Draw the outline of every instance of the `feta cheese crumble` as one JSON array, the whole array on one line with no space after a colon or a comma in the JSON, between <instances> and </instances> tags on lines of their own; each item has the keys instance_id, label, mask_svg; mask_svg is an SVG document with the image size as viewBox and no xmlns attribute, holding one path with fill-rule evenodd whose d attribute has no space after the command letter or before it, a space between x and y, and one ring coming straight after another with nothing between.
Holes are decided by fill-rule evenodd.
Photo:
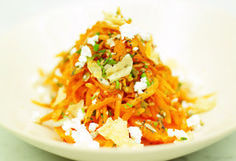
<instances>
[{"instance_id":1,"label":"feta cheese crumble","mask_svg":"<svg viewBox=\"0 0 236 161\"><path fill-rule=\"evenodd\" d=\"M135 35L139 34L138 33L138 30L135 28L130 24L125 23L124 25L120 26L119 31L120 29L121 37L123 40L125 37L129 39L133 39Z\"/></svg>"},{"instance_id":2,"label":"feta cheese crumble","mask_svg":"<svg viewBox=\"0 0 236 161\"><path fill-rule=\"evenodd\" d=\"M87 39L87 44L89 44L93 46L94 46L97 41L98 43L98 37L99 39L98 35L96 35L92 37Z\"/></svg>"},{"instance_id":3,"label":"feta cheese crumble","mask_svg":"<svg viewBox=\"0 0 236 161\"><path fill-rule=\"evenodd\" d=\"M183 137L188 139L189 138L186 132L182 130L173 129L169 129L167 130L168 136L172 137L176 136L178 140L182 140L180 139L183 138Z\"/></svg>"},{"instance_id":4,"label":"feta cheese crumble","mask_svg":"<svg viewBox=\"0 0 236 161\"><path fill-rule=\"evenodd\" d=\"M33 111L32 114L32 121L35 123L40 123L41 114L37 111Z\"/></svg>"},{"instance_id":5,"label":"feta cheese crumble","mask_svg":"<svg viewBox=\"0 0 236 161\"><path fill-rule=\"evenodd\" d=\"M132 126L128 128L130 134L132 139L136 142L139 143L141 143L142 133L139 127L132 127Z\"/></svg>"},{"instance_id":6,"label":"feta cheese crumble","mask_svg":"<svg viewBox=\"0 0 236 161\"><path fill-rule=\"evenodd\" d=\"M193 115L189 118L185 121L187 121L187 125L188 127L192 127L195 131L199 130L201 127L201 121L199 115L195 114L196 115Z\"/></svg>"},{"instance_id":7,"label":"feta cheese crumble","mask_svg":"<svg viewBox=\"0 0 236 161\"><path fill-rule=\"evenodd\" d=\"M151 37L150 34L144 32L140 32L139 35L140 35L142 40L146 41L150 41Z\"/></svg>"},{"instance_id":8,"label":"feta cheese crumble","mask_svg":"<svg viewBox=\"0 0 236 161\"><path fill-rule=\"evenodd\" d=\"M89 131L92 132L94 132L99 125L96 123L90 123L89 127Z\"/></svg>"},{"instance_id":9,"label":"feta cheese crumble","mask_svg":"<svg viewBox=\"0 0 236 161\"><path fill-rule=\"evenodd\" d=\"M134 47L133 50L134 51L138 51L139 48L138 47Z\"/></svg>"},{"instance_id":10,"label":"feta cheese crumble","mask_svg":"<svg viewBox=\"0 0 236 161\"><path fill-rule=\"evenodd\" d=\"M59 68L57 68L54 73L55 73L56 76L61 77L63 76Z\"/></svg>"},{"instance_id":11,"label":"feta cheese crumble","mask_svg":"<svg viewBox=\"0 0 236 161\"><path fill-rule=\"evenodd\" d=\"M115 43L113 39L107 39L106 43L110 46L110 48L114 47L115 45Z\"/></svg>"},{"instance_id":12,"label":"feta cheese crumble","mask_svg":"<svg viewBox=\"0 0 236 161\"><path fill-rule=\"evenodd\" d=\"M142 94L143 93L143 89L144 91L147 87L147 79L148 78L144 77L142 78L141 78L140 82L136 82L134 86L134 91L138 92L138 94Z\"/></svg>"},{"instance_id":13,"label":"feta cheese crumble","mask_svg":"<svg viewBox=\"0 0 236 161\"><path fill-rule=\"evenodd\" d=\"M76 53L77 49L75 47L71 49L70 54L70 55L74 55L72 54Z\"/></svg>"},{"instance_id":14,"label":"feta cheese crumble","mask_svg":"<svg viewBox=\"0 0 236 161\"><path fill-rule=\"evenodd\" d=\"M121 37L123 40L125 37L129 39L133 39L135 35L139 34L141 36L142 40L146 41L150 41L151 37L150 34L143 32L142 32L137 28L130 24L125 23L124 25L120 26L119 31L120 29Z\"/></svg>"},{"instance_id":15,"label":"feta cheese crumble","mask_svg":"<svg viewBox=\"0 0 236 161\"><path fill-rule=\"evenodd\" d=\"M84 118L85 117L85 113L83 113L81 109L78 112L77 117L72 119L68 119L63 122L62 128L65 132L65 135L71 135L75 142L74 145L77 146L82 146L88 148L99 148L99 143L93 140L92 136L90 134L87 130L84 124L81 124L81 122Z\"/></svg>"},{"instance_id":16,"label":"feta cheese crumble","mask_svg":"<svg viewBox=\"0 0 236 161\"><path fill-rule=\"evenodd\" d=\"M83 46L81 50L81 54L78 60L79 61L75 63L75 66L78 67L82 68L86 63L87 61L87 57L91 57L92 55L90 48L86 45L84 46Z\"/></svg>"},{"instance_id":17,"label":"feta cheese crumble","mask_svg":"<svg viewBox=\"0 0 236 161\"><path fill-rule=\"evenodd\" d=\"M182 104L181 104L183 108L193 107L195 105L193 103L189 103L185 101L182 101Z\"/></svg>"},{"instance_id":18,"label":"feta cheese crumble","mask_svg":"<svg viewBox=\"0 0 236 161\"><path fill-rule=\"evenodd\" d=\"M97 98L96 98L92 100L92 104L96 104L97 102Z\"/></svg>"}]
</instances>

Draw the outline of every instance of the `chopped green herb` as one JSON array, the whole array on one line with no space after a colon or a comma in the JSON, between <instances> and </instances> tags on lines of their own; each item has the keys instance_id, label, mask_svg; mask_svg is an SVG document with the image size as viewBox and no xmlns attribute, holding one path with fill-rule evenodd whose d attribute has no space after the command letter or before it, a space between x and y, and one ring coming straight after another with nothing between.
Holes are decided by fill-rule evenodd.
<instances>
[{"instance_id":1,"label":"chopped green herb","mask_svg":"<svg viewBox=\"0 0 236 161\"><path fill-rule=\"evenodd\" d=\"M112 116L112 113L109 109L108 111L108 115L111 116Z\"/></svg>"},{"instance_id":2,"label":"chopped green herb","mask_svg":"<svg viewBox=\"0 0 236 161\"><path fill-rule=\"evenodd\" d=\"M130 18L127 20L132 21L132 19Z\"/></svg>"},{"instance_id":3,"label":"chopped green herb","mask_svg":"<svg viewBox=\"0 0 236 161\"><path fill-rule=\"evenodd\" d=\"M136 55L133 55L129 53L128 53L131 57L132 58Z\"/></svg>"},{"instance_id":4,"label":"chopped green herb","mask_svg":"<svg viewBox=\"0 0 236 161\"><path fill-rule=\"evenodd\" d=\"M95 116L96 114L96 110L94 110L92 114L92 116Z\"/></svg>"},{"instance_id":5,"label":"chopped green herb","mask_svg":"<svg viewBox=\"0 0 236 161\"><path fill-rule=\"evenodd\" d=\"M94 34L99 36L100 34L100 32L96 32L98 33Z\"/></svg>"},{"instance_id":6,"label":"chopped green herb","mask_svg":"<svg viewBox=\"0 0 236 161\"><path fill-rule=\"evenodd\" d=\"M145 66L143 67L147 69L149 67L147 65L143 65Z\"/></svg>"},{"instance_id":7,"label":"chopped green herb","mask_svg":"<svg viewBox=\"0 0 236 161\"><path fill-rule=\"evenodd\" d=\"M148 79L145 73L142 73L141 78L145 78L145 76L147 81L146 84L147 82L147 86L148 88L151 84Z\"/></svg>"},{"instance_id":8,"label":"chopped green herb","mask_svg":"<svg viewBox=\"0 0 236 161\"><path fill-rule=\"evenodd\" d=\"M111 59L109 59L107 63L108 64L113 65L117 63L115 60Z\"/></svg>"},{"instance_id":9,"label":"chopped green herb","mask_svg":"<svg viewBox=\"0 0 236 161\"><path fill-rule=\"evenodd\" d=\"M103 118L103 114L101 114L101 118Z\"/></svg>"},{"instance_id":10,"label":"chopped green herb","mask_svg":"<svg viewBox=\"0 0 236 161\"><path fill-rule=\"evenodd\" d=\"M75 52L79 54L81 53L81 49L80 49L77 51Z\"/></svg>"},{"instance_id":11,"label":"chopped green herb","mask_svg":"<svg viewBox=\"0 0 236 161\"><path fill-rule=\"evenodd\" d=\"M57 82L57 86L60 87L64 86L63 85L63 84Z\"/></svg>"},{"instance_id":12,"label":"chopped green herb","mask_svg":"<svg viewBox=\"0 0 236 161\"><path fill-rule=\"evenodd\" d=\"M186 140L188 139L185 137L181 137L180 140L183 140L181 141Z\"/></svg>"},{"instance_id":13,"label":"chopped green herb","mask_svg":"<svg viewBox=\"0 0 236 161\"><path fill-rule=\"evenodd\" d=\"M158 122L155 121L154 124L155 128L156 126L157 128Z\"/></svg>"},{"instance_id":14,"label":"chopped green herb","mask_svg":"<svg viewBox=\"0 0 236 161\"><path fill-rule=\"evenodd\" d=\"M100 60L97 60L97 64L101 67L102 67Z\"/></svg>"},{"instance_id":15,"label":"chopped green herb","mask_svg":"<svg viewBox=\"0 0 236 161\"><path fill-rule=\"evenodd\" d=\"M103 55L106 51L106 49L98 51L98 53L103 53Z\"/></svg>"},{"instance_id":16,"label":"chopped green herb","mask_svg":"<svg viewBox=\"0 0 236 161\"><path fill-rule=\"evenodd\" d=\"M125 103L130 107L133 107L133 105L129 103Z\"/></svg>"},{"instance_id":17,"label":"chopped green herb","mask_svg":"<svg viewBox=\"0 0 236 161\"><path fill-rule=\"evenodd\" d=\"M130 73L129 78L132 78L132 74L131 75Z\"/></svg>"},{"instance_id":18,"label":"chopped green herb","mask_svg":"<svg viewBox=\"0 0 236 161\"><path fill-rule=\"evenodd\" d=\"M85 109L83 108L81 108L81 110L84 114L85 113Z\"/></svg>"},{"instance_id":19,"label":"chopped green herb","mask_svg":"<svg viewBox=\"0 0 236 161\"><path fill-rule=\"evenodd\" d=\"M91 58L92 60L96 57L97 57L101 56L98 54L94 54Z\"/></svg>"},{"instance_id":20,"label":"chopped green herb","mask_svg":"<svg viewBox=\"0 0 236 161\"><path fill-rule=\"evenodd\" d=\"M96 96L95 93L91 98L92 101Z\"/></svg>"},{"instance_id":21,"label":"chopped green herb","mask_svg":"<svg viewBox=\"0 0 236 161\"><path fill-rule=\"evenodd\" d=\"M108 33L109 38L111 38L112 34L113 33Z\"/></svg>"},{"instance_id":22,"label":"chopped green herb","mask_svg":"<svg viewBox=\"0 0 236 161\"><path fill-rule=\"evenodd\" d=\"M117 79L116 82L116 87L114 88L119 89L120 87L120 83Z\"/></svg>"},{"instance_id":23,"label":"chopped green herb","mask_svg":"<svg viewBox=\"0 0 236 161\"><path fill-rule=\"evenodd\" d=\"M91 118L90 116L90 120L93 120L92 116Z\"/></svg>"},{"instance_id":24,"label":"chopped green herb","mask_svg":"<svg viewBox=\"0 0 236 161\"><path fill-rule=\"evenodd\" d=\"M105 78L106 77L105 68L102 68L102 76Z\"/></svg>"},{"instance_id":25,"label":"chopped green herb","mask_svg":"<svg viewBox=\"0 0 236 161\"><path fill-rule=\"evenodd\" d=\"M183 84L179 82L179 83L177 87L177 91L179 91L182 85Z\"/></svg>"},{"instance_id":26,"label":"chopped green herb","mask_svg":"<svg viewBox=\"0 0 236 161\"><path fill-rule=\"evenodd\" d=\"M63 61L64 63L70 60L69 59L68 57L67 57L66 58L65 57Z\"/></svg>"},{"instance_id":27,"label":"chopped green herb","mask_svg":"<svg viewBox=\"0 0 236 161\"><path fill-rule=\"evenodd\" d=\"M93 47L93 49L96 53L97 52L99 48L99 44L95 44Z\"/></svg>"}]
</instances>

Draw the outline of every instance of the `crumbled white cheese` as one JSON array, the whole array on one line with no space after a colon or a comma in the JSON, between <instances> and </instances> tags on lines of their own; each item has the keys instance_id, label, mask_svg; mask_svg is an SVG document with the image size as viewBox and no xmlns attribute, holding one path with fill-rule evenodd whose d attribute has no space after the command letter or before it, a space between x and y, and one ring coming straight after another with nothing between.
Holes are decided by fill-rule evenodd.
<instances>
[{"instance_id":1,"label":"crumbled white cheese","mask_svg":"<svg viewBox=\"0 0 236 161\"><path fill-rule=\"evenodd\" d=\"M32 121L35 123L40 123L41 114L37 111L33 111L32 114Z\"/></svg>"},{"instance_id":2,"label":"crumbled white cheese","mask_svg":"<svg viewBox=\"0 0 236 161\"><path fill-rule=\"evenodd\" d=\"M74 55L72 54L76 53L77 49L75 47L71 49L70 54L70 55Z\"/></svg>"},{"instance_id":3,"label":"crumbled white cheese","mask_svg":"<svg viewBox=\"0 0 236 161\"><path fill-rule=\"evenodd\" d=\"M178 102L178 98L175 98L170 101L173 103Z\"/></svg>"},{"instance_id":4,"label":"crumbled white cheese","mask_svg":"<svg viewBox=\"0 0 236 161\"><path fill-rule=\"evenodd\" d=\"M151 36L150 35L149 33L141 32L138 34L141 36L142 40L146 41L150 41Z\"/></svg>"},{"instance_id":5,"label":"crumbled white cheese","mask_svg":"<svg viewBox=\"0 0 236 161\"><path fill-rule=\"evenodd\" d=\"M110 48L116 45L115 44L115 43L113 39L107 39L106 43L110 46Z\"/></svg>"},{"instance_id":6,"label":"crumbled white cheese","mask_svg":"<svg viewBox=\"0 0 236 161\"><path fill-rule=\"evenodd\" d=\"M121 37L123 40L125 37L129 39L133 39L135 35L139 34L141 36L142 40L146 41L150 41L151 37L149 33L146 33L141 31L137 28L130 24L125 23L124 25L120 26L119 31L120 29Z\"/></svg>"},{"instance_id":7,"label":"crumbled white cheese","mask_svg":"<svg viewBox=\"0 0 236 161\"><path fill-rule=\"evenodd\" d=\"M89 131L92 132L94 132L99 125L96 123L92 123L94 122L90 123L89 127Z\"/></svg>"},{"instance_id":8,"label":"crumbled white cheese","mask_svg":"<svg viewBox=\"0 0 236 161\"><path fill-rule=\"evenodd\" d=\"M96 104L97 102L97 98L96 98L92 100L92 104Z\"/></svg>"},{"instance_id":9,"label":"crumbled white cheese","mask_svg":"<svg viewBox=\"0 0 236 161\"><path fill-rule=\"evenodd\" d=\"M193 103L189 103L185 101L182 101L182 107L184 108L193 107L195 105Z\"/></svg>"},{"instance_id":10,"label":"crumbled white cheese","mask_svg":"<svg viewBox=\"0 0 236 161\"><path fill-rule=\"evenodd\" d=\"M95 149L99 148L99 144L98 142L93 140L92 136L90 134L87 130L84 124L80 125L76 128L76 132L74 129L71 134L71 135L73 138L75 142L74 144L75 146L79 146L87 148L91 148Z\"/></svg>"},{"instance_id":11,"label":"crumbled white cheese","mask_svg":"<svg viewBox=\"0 0 236 161\"><path fill-rule=\"evenodd\" d=\"M55 75L59 77L62 77L62 74L59 68L58 67L55 71Z\"/></svg>"},{"instance_id":12,"label":"crumbled white cheese","mask_svg":"<svg viewBox=\"0 0 236 161\"><path fill-rule=\"evenodd\" d=\"M98 43L98 37L99 39L98 35L96 35L92 37L87 39L87 43L93 46L94 46L97 41Z\"/></svg>"},{"instance_id":13,"label":"crumbled white cheese","mask_svg":"<svg viewBox=\"0 0 236 161\"><path fill-rule=\"evenodd\" d=\"M139 48L138 47L134 47L133 50L134 51L138 51Z\"/></svg>"},{"instance_id":14,"label":"crumbled white cheese","mask_svg":"<svg viewBox=\"0 0 236 161\"><path fill-rule=\"evenodd\" d=\"M155 115L159 118L161 118L163 117L159 114Z\"/></svg>"},{"instance_id":15,"label":"crumbled white cheese","mask_svg":"<svg viewBox=\"0 0 236 161\"><path fill-rule=\"evenodd\" d=\"M81 108L78 112L77 117L70 120L70 119L65 120L63 123L62 128L65 132L65 135L71 135L75 142L74 146L75 145L78 146L82 146L88 148L99 148L99 143L93 140L91 135L90 134L87 130L84 124L81 124L81 120L83 120L85 115L82 111Z\"/></svg>"},{"instance_id":16,"label":"crumbled white cheese","mask_svg":"<svg viewBox=\"0 0 236 161\"><path fill-rule=\"evenodd\" d=\"M124 25L120 26L119 31L120 29L121 37L123 40L125 37L129 39L133 39L135 35L139 34L138 33L138 30L135 28L130 24L125 23Z\"/></svg>"},{"instance_id":17,"label":"crumbled white cheese","mask_svg":"<svg viewBox=\"0 0 236 161\"><path fill-rule=\"evenodd\" d=\"M201 127L201 121L199 115L195 114L196 115L193 115L189 118L187 120L187 125L188 127L192 127L195 131L199 130Z\"/></svg>"},{"instance_id":18,"label":"crumbled white cheese","mask_svg":"<svg viewBox=\"0 0 236 161\"><path fill-rule=\"evenodd\" d=\"M85 64L87 61L87 57L91 57L92 56L90 48L86 45L84 46L83 46L81 50L81 54L78 60L79 61L75 63L75 66L78 67L82 68Z\"/></svg>"},{"instance_id":19,"label":"crumbled white cheese","mask_svg":"<svg viewBox=\"0 0 236 161\"><path fill-rule=\"evenodd\" d=\"M128 129L132 139L136 142L139 143L141 143L142 133L139 127L129 127Z\"/></svg>"},{"instance_id":20,"label":"crumbled white cheese","mask_svg":"<svg viewBox=\"0 0 236 161\"><path fill-rule=\"evenodd\" d=\"M138 94L142 94L143 93L143 89L144 91L147 87L147 81L146 77L142 77L144 78L141 78L140 82L136 82L134 86L134 91L138 92Z\"/></svg>"},{"instance_id":21,"label":"crumbled white cheese","mask_svg":"<svg viewBox=\"0 0 236 161\"><path fill-rule=\"evenodd\" d=\"M189 138L186 132L182 130L173 129L169 129L167 130L168 136L172 137L175 136L176 136L179 141L182 137L189 139L187 138Z\"/></svg>"}]
</instances>

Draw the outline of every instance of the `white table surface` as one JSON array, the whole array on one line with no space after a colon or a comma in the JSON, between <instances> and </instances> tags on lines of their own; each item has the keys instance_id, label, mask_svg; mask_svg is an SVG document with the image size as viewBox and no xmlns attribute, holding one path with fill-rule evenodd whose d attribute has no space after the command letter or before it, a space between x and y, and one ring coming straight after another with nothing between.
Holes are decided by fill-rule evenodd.
<instances>
[{"instance_id":1,"label":"white table surface","mask_svg":"<svg viewBox=\"0 0 236 161\"><path fill-rule=\"evenodd\" d=\"M52 9L62 5L68 3L78 2L78 0L0 0L0 37L16 25L22 22L22 21L26 21L34 16ZM0 161L66 161L68 160L57 156L41 150L30 145L22 141L7 131L0 127ZM206 148L199 151L183 157L173 160L174 161L236 161L236 131L234 133L222 140ZM210 4L221 9L236 15L236 0L190 0L193 1L199 1L206 4Z\"/></svg>"}]
</instances>

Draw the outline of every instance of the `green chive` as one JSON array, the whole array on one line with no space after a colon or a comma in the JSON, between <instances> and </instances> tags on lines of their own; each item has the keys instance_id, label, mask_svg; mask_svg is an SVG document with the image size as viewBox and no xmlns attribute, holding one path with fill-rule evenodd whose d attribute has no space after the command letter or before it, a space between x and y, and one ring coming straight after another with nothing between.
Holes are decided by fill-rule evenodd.
<instances>
[{"instance_id":1,"label":"green chive","mask_svg":"<svg viewBox=\"0 0 236 161\"><path fill-rule=\"evenodd\" d=\"M136 55L133 55L129 53L128 53L131 57L132 58Z\"/></svg>"},{"instance_id":2,"label":"green chive","mask_svg":"<svg viewBox=\"0 0 236 161\"><path fill-rule=\"evenodd\" d=\"M91 118L90 116L90 120L93 120L92 116Z\"/></svg>"},{"instance_id":3,"label":"green chive","mask_svg":"<svg viewBox=\"0 0 236 161\"><path fill-rule=\"evenodd\" d=\"M97 57L101 56L98 54L94 54L91 58L92 60L96 57Z\"/></svg>"},{"instance_id":4,"label":"green chive","mask_svg":"<svg viewBox=\"0 0 236 161\"><path fill-rule=\"evenodd\" d=\"M63 84L57 82L57 86L60 87L64 86L63 85Z\"/></svg>"},{"instance_id":5,"label":"green chive","mask_svg":"<svg viewBox=\"0 0 236 161\"><path fill-rule=\"evenodd\" d=\"M129 103L125 103L130 107L133 107L133 105Z\"/></svg>"},{"instance_id":6,"label":"green chive","mask_svg":"<svg viewBox=\"0 0 236 161\"><path fill-rule=\"evenodd\" d=\"M131 75L130 73L129 78L132 78L132 74Z\"/></svg>"},{"instance_id":7,"label":"green chive","mask_svg":"<svg viewBox=\"0 0 236 161\"><path fill-rule=\"evenodd\" d=\"M64 63L70 60L69 59L67 56L63 61Z\"/></svg>"},{"instance_id":8,"label":"green chive","mask_svg":"<svg viewBox=\"0 0 236 161\"><path fill-rule=\"evenodd\" d=\"M132 21L132 19L130 18L127 20Z\"/></svg>"},{"instance_id":9,"label":"green chive","mask_svg":"<svg viewBox=\"0 0 236 161\"><path fill-rule=\"evenodd\" d=\"M179 82L179 83L177 87L177 91L179 91L182 85L183 84Z\"/></svg>"},{"instance_id":10,"label":"green chive","mask_svg":"<svg viewBox=\"0 0 236 161\"><path fill-rule=\"evenodd\" d=\"M117 63L115 60L111 59L109 59L107 63L108 64L113 65Z\"/></svg>"},{"instance_id":11,"label":"green chive","mask_svg":"<svg viewBox=\"0 0 236 161\"><path fill-rule=\"evenodd\" d=\"M102 68L102 75L105 79L106 75L105 70L106 69Z\"/></svg>"},{"instance_id":12,"label":"green chive","mask_svg":"<svg viewBox=\"0 0 236 161\"><path fill-rule=\"evenodd\" d=\"M141 78L147 77L145 73L142 73Z\"/></svg>"},{"instance_id":13,"label":"green chive","mask_svg":"<svg viewBox=\"0 0 236 161\"><path fill-rule=\"evenodd\" d=\"M188 139L185 137L181 137L180 140L183 140L181 141L186 140Z\"/></svg>"},{"instance_id":14,"label":"green chive","mask_svg":"<svg viewBox=\"0 0 236 161\"><path fill-rule=\"evenodd\" d=\"M81 53L81 49L80 49L77 51L75 52L79 54Z\"/></svg>"},{"instance_id":15,"label":"green chive","mask_svg":"<svg viewBox=\"0 0 236 161\"><path fill-rule=\"evenodd\" d=\"M101 67L102 67L100 60L97 60L97 64Z\"/></svg>"},{"instance_id":16,"label":"green chive","mask_svg":"<svg viewBox=\"0 0 236 161\"><path fill-rule=\"evenodd\" d=\"M101 114L101 118L103 118L103 114Z\"/></svg>"},{"instance_id":17,"label":"green chive","mask_svg":"<svg viewBox=\"0 0 236 161\"><path fill-rule=\"evenodd\" d=\"M91 98L92 101L96 96L97 95L93 95Z\"/></svg>"},{"instance_id":18,"label":"green chive","mask_svg":"<svg viewBox=\"0 0 236 161\"><path fill-rule=\"evenodd\" d=\"M81 108L82 112L85 113L85 109L83 108Z\"/></svg>"},{"instance_id":19,"label":"green chive","mask_svg":"<svg viewBox=\"0 0 236 161\"><path fill-rule=\"evenodd\" d=\"M117 79L116 81L116 89L119 89L120 87L120 83Z\"/></svg>"},{"instance_id":20,"label":"green chive","mask_svg":"<svg viewBox=\"0 0 236 161\"><path fill-rule=\"evenodd\" d=\"M93 47L93 49L96 53L97 52L99 48L99 44L95 44Z\"/></svg>"},{"instance_id":21,"label":"green chive","mask_svg":"<svg viewBox=\"0 0 236 161\"><path fill-rule=\"evenodd\" d=\"M149 67L147 65L143 65L145 66L143 67L147 69Z\"/></svg>"},{"instance_id":22,"label":"green chive","mask_svg":"<svg viewBox=\"0 0 236 161\"><path fill-rule=\"evenodd\" d=\"M106 49L98 51L98 53L103 53L103 55L106 51Z\"/></svg>"},{"instance_id":23,"label":"green chive","mask_svg":"<svg viewBox=\"0 0 236 161\"><path fill-rule=\"evenodd\" d=\"M109 109L108 114L110 116L112 116L112 113Z\"/></svg>"},{"instance_id":24,"label":"green chive","mask_svg":"<svg viewBox=\"0 0 236 161\"><path fill-rule=\"evenodd\" d=\"M98 33L94 34L99 36L100 34L100 32L96 32Z\"/></svg>"},{"instance_id":25,"label":"green chive","mask_svg":"<svg viewBox=\"0 0 236 161\"><path fill-rule=\"evenodd\" d=\"M108 33L109 38L111 38L112 34L113 33Z\"/></svg>"},{"instance_id":26,"label":"green chive","mask_svg":"<svg viewBox=\"0 0 236 161\"><path fill-rule=\"evenodd\" d=\"M159 122L154 122L154 126L157 127L158 123Z\"/></svg>"}]
</instances>

